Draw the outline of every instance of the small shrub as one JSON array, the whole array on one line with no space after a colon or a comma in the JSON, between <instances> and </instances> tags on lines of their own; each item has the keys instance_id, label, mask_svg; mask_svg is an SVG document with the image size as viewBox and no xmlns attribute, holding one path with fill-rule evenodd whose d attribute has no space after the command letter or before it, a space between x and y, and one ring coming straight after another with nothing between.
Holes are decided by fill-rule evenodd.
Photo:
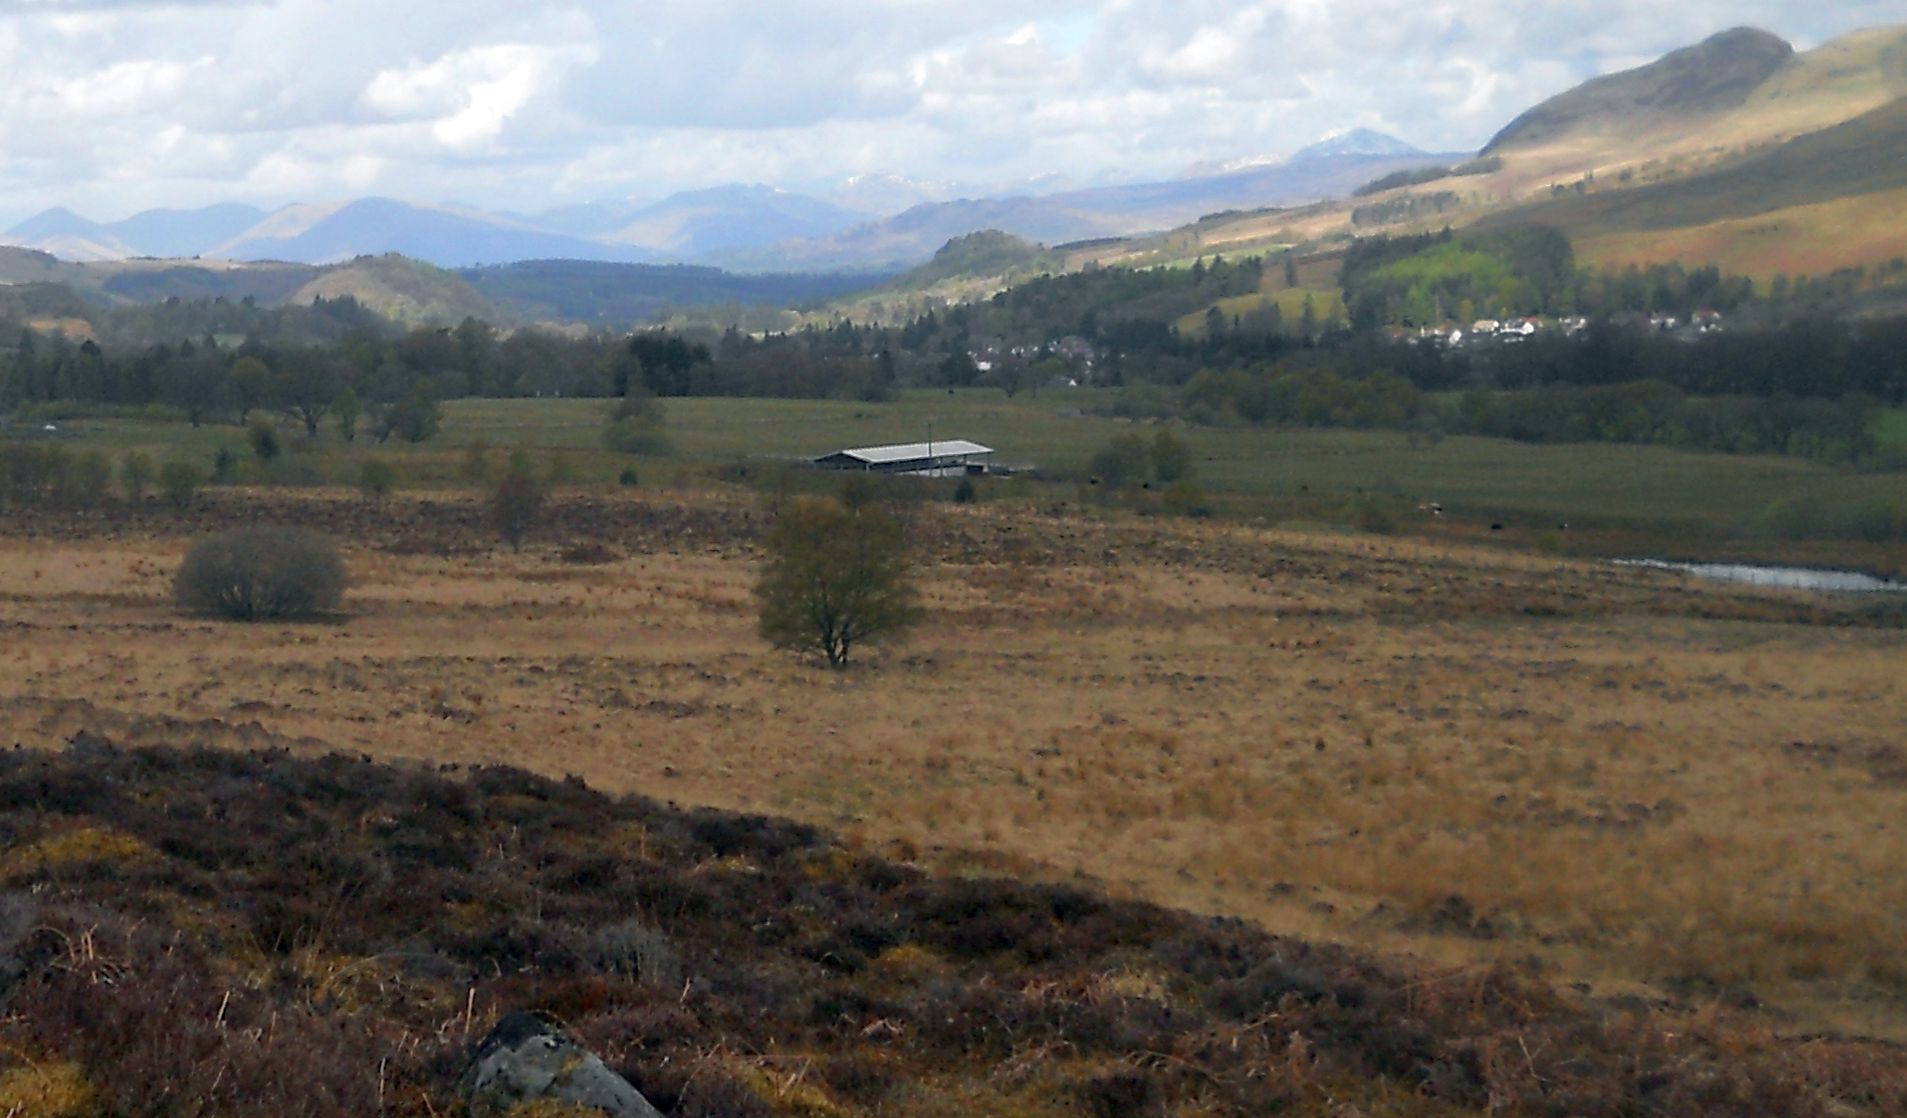
<instances>
[{"instance_id":1,"label":"small shrub","mask_svg":"<svg viewBox=\"0 0 1907 1118\"><path fill-rule=\"evenodd\" d=\"M200 540L189 550L174 583L174 600L185 609L237 620L296 619L334 612L341 602L347 576L335 545L323 535L303 528L254 527L229 530Z\"/></svg>"},{"instance_id":2,"label":"small shrub","mask_svg":"<svg viewBox=\"0 0 1907 1118\"><path fill-rule=\"evenodd\" d=\"M332 401L331 410L341 438L346 442L354 442L358 421L363 411L362 401L351 388L347 387Z\"/></svg>"},{"instance_id":3,"label":"small shrub","mask_svg":"<svg viewBox=\"0 0 1907 1118\"><path fill-rule=\"evenodd\" d=\"M499 535L516 551L520 551L523 539L541 511L544 495L531 470L527 454L520 450L513 454L509 470L492 493L490 501L491 520Z\"/></svg>"},{"instance_id":4,"label":"small shrub","mask_svg":"<svg viewBox=\"0 0 1907 1118\"><path fill-rule=\"evenodd\" d=\"M199 470L189 463L178 461L169 461L159 471L159 487L168 502L175 508L181 510L189 508L203 480Z\"/></svg>"},{"instance_id":5,"label":"small shrub","mask_svg":"<svg viewBox=\"0 0 1907 1118\"><path fill-rule=\"evenodd\" d=\"M1088 469L1094 477L1100 479L1107 488L1115 490L1147 483L1152 469L1153 446L1141 434L1130 432L1116 436L1090 460Z\"/></svg>"},{"instance_id":6,"label":"small shrub","mask_svg":"<svg viewBox=\"0 0 1907 1118\"><path fill-rule=\"evenodd\" d=\"M1857 507L1852 513L1850 526L1853 535L1869 543L1884 543L1891 539L1907 525L1907 521L1891 502L1880 499L1872 499Z\"/></svg>"},{"instance_id":7,"label":"small shrub","mask_svg":"<svg viewBox=\"0 0 1907 1118\"><path fill-rule=\"evenodd\" d=\"M1151 450L1152 463L1154 476L1160 481L1169 484L1189 477L1192 467L1190 449L1185 442L1170 430L1162 429L1156 434Z\"/></svg>"},{"instance_id":8,"label":"small shrub","mask_svg":"<svg viewBox=\"0 0 1907 1118\"><path fill-rule=\"evenodd\" d=\"M1397 530L1397 519L1394 513L1384 502L1373 496L1366 495L1358 500L1355 511L1358 527L1363 531L1376 534L1388 534Z\"/></svg>"},{"instance_id":9,"label":"small shrub","mask_svg":"<svg viewBox=\"0 0 1907 1118\"><path fill-rule=\"evenodd\" d=\"M317 461L308 457L288 455L282 456L261 464L256 476L261 483L273 486L317 486L327 484L327 478Z\"/></svg>"},{"instance_id":10,"label":"small shrub","mask_svg":"<svg viewBox=\"0 0 1907 1118\"><path fill-rule=\"evenodd\" d=\"M637 469L632 465L624 467L619 476L619 484L630 487L635 486L639 484Z\"/></svg>"},{"instance_id":11,"label":"small shrub","mask_svg":"<svg viewBox=\"0 0 1907 1118\"><path fill-rule=\"evenodd\" d=\"M479 438L466 445L459 469L459 476L465 481L472 484L483 485L487 484L490 478L489 449L487 442Z\"/></svg>"},{"instance_id":12,"label":"small shrub","mask_svg":"<svg viewBox=\"0 0 1907 1118\"><path fill-rule=\"evenodd\" d=\"M661 400L634 389L612 408L603 431L603 441L606 448L617 453L647 455L663 455L670 451L670 443L665 429L666 413Z\"/></svg>"},{"instance_id":13,"label":"small shrub","mask_svg":"<svg viewBox=\"0 0 1907 1118\"><path fill-rule=\"evenodd\" d=\"M260 461L269 463L282 453L282 445L275 427L267 418L260 416L253 419L247 431L247 439L255 455Z\"/></svg>"},{"instance_id":14,"label":"small shrub","mask_svg":"<svg viewBox=\"0 0 1907 1118\"><path fill-rule=\"evenodd\" d=\"M0 444L0 478L7 497L19 503L32 504L56 497L62 492L66 477L71 468L71 457L64 447L18 442Z\"/></svg>"},{"instance_id":15,"label":"small shrub","mask_svg":"<svg viewBox=\"0 0 1907 1118\"><path fill-rule=\"evenodd\" d=\"M630 919L599 929L592 938L587 953L588 960L601 971L667 989L679 987L682 981L682 966L679 951L665 934L635 919Z\"/></svg>"},{"instance_id":16,"label":"small shrub","mask_svg":"<svg viewBox=\"0 0 1907 1118\"><path fill-rule=\"evenodd\" d=\"M111 488L112 470L110 462L102 452L95 450L77 455L66 477L62 497L67 504L83 507L89 507L97 504L106 497Z\"/></svg>"},{"instance_id":17,"label":"small shrub","mask_svg":"<svg viewBox=\"0 0 1907 1118\"><path fill-rule=\"evenodd\" d=\"M123 457L120 466L120 478L127 500L134 503L140 502L154 479L154 468L151 458L141 451L131 450Z\"/></svg>"},{"instance_id":18,"label":"small shrub","mask_svg":"<svg viewBox=\"0 0 1907 1118\"><path fill-rule=\"evenodd\" d=\"M963 476L953 492L953 500L957 503L975 503L978 499L978 490L971 477Z\"/></svg>"},{"instance_id":19,"label":"small shrub","mask_svg":"<svg viewBox=\"0 0 1907 1118\"><path fill-rule=\"evenodd\" d=\"M438 432L442 416L440 405L425 385L419 384L405 397L383 408L379 419L375 425L378 441L382 442L394 435L407 442L418 443L428 440Z\"/></svg>"},{"instance_id":20,"label":"small shrub","mask_svg":"<svg viewBox=\"0 0 1907 1118\"><path fill-rule=\"evenodd\" d=\"M398 479L398 473L395 465L388 461L374 458L365 460L360 466L359 477L359 491L367 500L379 504L385 501L396 487Z\"/></svg>"},{"instance_id":21,"label":"small shrub","mask_svg":"<svg viewBox=\"0 0 1907 1118\"><path fill-rule=\"evenodd\" d=\"M212 479L216 484L231 484L236 480L239 462L238 454L229 447L221 447L214 456Z\"/></svg>"},{"instance_id":22,"label":"small shrub","mask_svg":"<svg viewBox=\"0 0 1907 1118\"><path fill-rule=\"evenodd\" d=\"M851 510L857 510L874 507L882 498L886 488L881 477L870 473L850 473L843 481L839 494L841 503Z\"/></svg>"},{"instance_id":23,"label":"small shrub","mask_svg":"<svg viewBox=\"0 0 1907 1118\"><path fill-rule=\"evenodd\" d=\"M1165 489L1161 499L1164 510L1171 515L1190 517L1205 517L1211 515L1212 509L1202 488L1188 478L1180 478Z\"/></svg>"}]
</instances>

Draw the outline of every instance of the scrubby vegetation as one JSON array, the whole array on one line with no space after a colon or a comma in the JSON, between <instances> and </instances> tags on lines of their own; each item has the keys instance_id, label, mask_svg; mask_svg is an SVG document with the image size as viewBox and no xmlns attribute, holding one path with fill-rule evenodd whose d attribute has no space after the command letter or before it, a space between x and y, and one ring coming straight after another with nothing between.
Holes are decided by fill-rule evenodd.
<instances>
[{"instance_id":1,"label":"scrubby vegetation","mask_svg":"<svg viewBox=\"0 0 1907 1118\"><path fill-rule=\"evenodd\" d=\"M199 540L188 550L174 582L174 597L180 606L193 611L241 621L255 621L312 618L337 611L347 583L344 566L335 544L316 531L288 526L261 526L230 529Z\"/></svg>"},{"instance_id":2,"label":"scrubby vegetation","mask_svg":"<svg viewBox=\"0 0 1907 1118\"><path fill-rule=\"evenodd\" d=\"M0 998L0 1104L122 1116L242 1112L305 1116L434 1115L461 1110L453 1085L472 1044L505 1012L550 1011L671 1116L1128 1115L1527 1114L1885 1115L1907 1106L1907 1061L1885 1043L1780 1040L1727 1013L1563 997L1504 970L1438 971L1266 935L1246 925L1108 899L1087 888L939 877L792 823L602 797L580 784L491 767L456 776L347 759L166 749L125 752L86 734L63 754L0 754Z\"/></svg>"}]
</instances>

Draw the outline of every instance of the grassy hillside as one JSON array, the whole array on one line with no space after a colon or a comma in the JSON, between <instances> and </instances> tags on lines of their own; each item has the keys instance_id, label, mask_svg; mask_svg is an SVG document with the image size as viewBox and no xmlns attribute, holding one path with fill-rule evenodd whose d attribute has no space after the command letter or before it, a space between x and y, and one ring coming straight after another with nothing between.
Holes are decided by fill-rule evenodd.
<instances>
[{"instance_id":1,"label":"grassy hillside","mask_svg":"<svg viewBox=\"0 0 1907 1118\"><path fill-rule=\"evenodd\" d=\"M1689 265L1717 263L1731 271L1765 277L1777 272L1818 273L1852 265L1885 262L1900 254L1907 239L1907 97L1848 122L1788 142L1720 168L1663 183L1547 201L1495 213L1479 221L1481 228L1531 223L1556 227L1584 245L1587 259L1608 263L1681 261Z\"/></svg>"},{"instance_id":2,"label":"grassy hillside","mask_svg":"<svg viewBox=\"0 0 1907 1118\"><path fill-rule=\"evenodd\" d=\"M1558 227L1574 237L1683 228L1885 191L1907 190L1907 101L1905 97L1846 123L1804 136L1721 168L1669 182L1538 203L1491 216L1483 224L1533 223Z\"/></svg>"},{"instance_id":3,"label":"grassy hillside","mask_svg":"<svg viewBox=\"0 0 1907 1118\"><path fill-rule=\"evenodd\" d=\"M1752 216L1669 229L1627 230L1604 233L1592 227L1581 231L1577 245L1579 259L1592 266L1608 268L1675 263L1694 265L1712 263L1728 274L1750 276L1764 284L1779 276L1825 275L1842 268L1883 266L1907 255L1907 191L1887 191L1812 205L1794 206Z\"/></svg>"}]
</instances>

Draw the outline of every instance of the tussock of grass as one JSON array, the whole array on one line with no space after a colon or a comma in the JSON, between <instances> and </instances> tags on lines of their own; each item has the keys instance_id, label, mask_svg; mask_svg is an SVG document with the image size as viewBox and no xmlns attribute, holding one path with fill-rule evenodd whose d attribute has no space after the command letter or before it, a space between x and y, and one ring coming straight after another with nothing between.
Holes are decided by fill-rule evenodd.
<instances>
[{"instance_id":1,"label":"tussock of grass","mask_svg":"<svg viewBox=\"0 0 1907 1118\"><path fill-rule=\"evenodd\" d=\"M66 1062L29 1063L0 1072L0 1113L25 1118L84 1118L97 1112L95 1095L79 1066Z\"/></svg>"},{"instance_id":2,"label":"tussock of grass","mask_svg":"<svg viewBox=\"0 0 1907 1118\"><path fill-rule=\"evenodd\" d=\"M63 876L91 869L110 874L122 868L151 861L158 853L136 838L103 826L81 826L51 833L31 841L18 844L0 854L0 880L11 882L39 876Z\"/></svg>"}]
</instances>

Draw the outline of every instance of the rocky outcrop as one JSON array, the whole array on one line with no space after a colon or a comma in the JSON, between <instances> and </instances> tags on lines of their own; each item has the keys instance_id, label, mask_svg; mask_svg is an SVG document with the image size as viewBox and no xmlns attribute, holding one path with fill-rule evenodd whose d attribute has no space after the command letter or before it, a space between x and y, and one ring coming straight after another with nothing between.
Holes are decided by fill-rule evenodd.
<instances>
[{"instance_id":1,"label":"rocky outcrop","mask_svg":"<svg viewBox=\"0 0 1907 1118\"><path fill-rule=\"evenodd\" d=\"M460 1083L472 1118L500 1118L542 1101L597 1111L612 1118L664 1118L635 1088L551 1020L535 1013L516 1013L504 1018L478 1045Z\"/></svg>"}]
</instances>

